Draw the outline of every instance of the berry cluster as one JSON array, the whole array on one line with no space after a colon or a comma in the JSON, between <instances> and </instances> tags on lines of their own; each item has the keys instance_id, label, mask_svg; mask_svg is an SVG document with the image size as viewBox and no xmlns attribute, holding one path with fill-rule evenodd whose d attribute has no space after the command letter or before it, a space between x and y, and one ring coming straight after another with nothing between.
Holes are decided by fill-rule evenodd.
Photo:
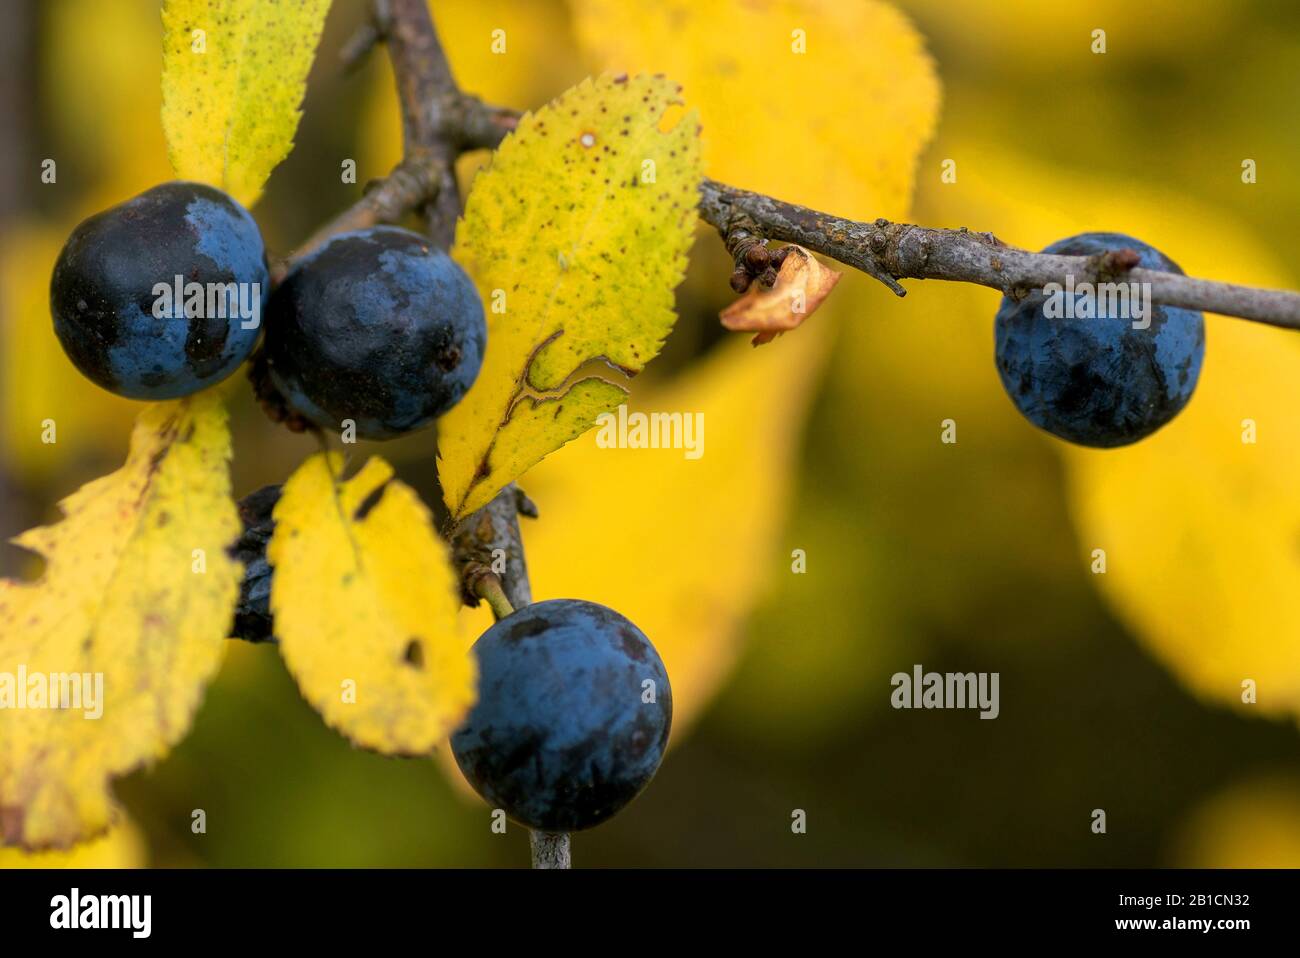
<instances>
[{"instance_id":1,"label":"berry cluster","mask_svg":"<svg viewBox=\"0 0 1300 958\"><path fill-rule=\"evenodd\" d=\"M469 277L444 253L410 230L381 226L336 236L299 262L272 293L260 230L247 211L220 190L196 183L168 182L86 220L73 231L56 264L51 285L51 307L57 336L79 371L104 388L129 398L164 399L187 395L225 379L254 351L265 318L265 346L255 379L268 410L299 429L308 425L340 431L350 422L361 438L388 439L425 426L457 404L476 379L487 343L482 304ZM1105 448L1135 442L1165 425L1185 406L1195 388L1204 354L1204 325L1200 312L1153 305L1139 323L1118 308L1129 301L1103 297L1091 312L1063 317L1050 312L1051 293L1037 289L1022 298L1005 297L996 317L996 364L1004 386L1018 409L1035 425L1072 442ZM1093 256L1127 250L1144 268L1182 272L1168 257L1139 240L1117 233L1087 233L1056 242L1043 252ZM757 235L736 228L726 238L737 265L731 285L741 292L755 280L771 286L786 250L769 251Z\"/></svg>"},{"instance_id":2,"label":"berry cluster","mask_svg":"<svg viewBox=\"0 0 1300 958\"><path fill-rule=\"evenodd\" d=\"M266 329L255 378L264 401L289 422L342 431L349 422L361 438L389 439L423 427L452 408L468 391L481 368L487 335L482 303L469 277L445 254L411 231L384 226L338 235L301 260L272 292L261 231L247 211L228 195L203 184L173 181L87 219L74 230L58 259L51 282L51 305L56 335L78 369L103 388L129 398L157 400L183 397L222 381L252 354ZM646 785L662 760L671 718L671 692L662 662L648 639L625 618L597 604L564 600L528 606L496 624L475 645L482 679L478 704L453 742L457 759L478 791L524 824L550 830L584 829L611 817ZM269 485L240 502L244 531L231 550L246 569L235 618L235 635L255 641L273 640L274 624L269 604L274 571L265 558L281 488Z\"/></svg>"},{"instance_id":3,"label":"berry cluster","mask_svg":"<svg viewBox=\"0 0 1300 958\"><path fill-rule=\"evenodd\" d=\"M389 439L426 425L457 403L477 378L487 340L482 305L469 277L445 254L416 233L392 227L377 227L335 237L301 261L272 292L263 240L251 215L226 193L198 183L166 183L88 219L74 230L56 263L51 284L51 307L57 337L78 369L101 387L128 398L158 400L183 397L224 380L251 355L265 326L265 364L282 406L298 420L340 432L349 421L360 438Z\"/></svg>"},{"instance_id":4,"label":"berry cluster","mask_svg":"<svg viewBox=\"0 0 1300 958\"><path fill-rule=\"evenodd\" d=\"M445 252L431 247L427 238L396 227L376 227L333 237L290 272L270 299L266 356L270 379L289 407L318 426L338 430L345 419L354 421L358 437L385 440L424 426L453 407L469 389L479 372L486 344L486 326L480 298L468 276Z\"/></svg>"},{"instance_id":5,"label":"berry cluster","mask_svg":"<svg viewBox=\"0 0 1300 958\"><path fill-rule=\"evenodd\" d=\"M78 370L107 390L139 400L183 397L223 380L251 355L266 327L256 378L262 399L287 422L342 431L349 422L361 438L388 439L423 427L452 408L472 386L482 364L487 336L481 300L464 270L417 233L383 226L336 236L300 261L272 292L261 232L248 212L225 193L199 183L166 183L86 220L73 231L53 270L51 304L56 335ZM527 826L549 832L587 829L609 818L641 792L661 763L671 724L672 696L663 662L647 637L622 615L595 603L565 599L530 605L497 622L474 645L480 672L479 701L450 743L461 770L484 798ZM1060 295L1044 290L1004 300L995 320L997 368L1009 396L1028 420L1057 436L1092 447L1131 444L1166 424L1186 405L1195 387L1204 355L1204 321L1198 312L1153 305L1140 316L1124 315L1113 297L1090 311L1060 315ZM266 487L240 504L245 528L233 550L247 570L236 618L236 633L259 641L274 637L269 600L273 571L264 557L279 487ZM1121 234L1088 233L1052 244L1044 252L1099 257L1119 250L1149 269L1181 271L1152 247ZM726 242L735 259L734 289L773 284L786 250L769 251L756 234L733 230Z\"/></svg>"}]
</instances>

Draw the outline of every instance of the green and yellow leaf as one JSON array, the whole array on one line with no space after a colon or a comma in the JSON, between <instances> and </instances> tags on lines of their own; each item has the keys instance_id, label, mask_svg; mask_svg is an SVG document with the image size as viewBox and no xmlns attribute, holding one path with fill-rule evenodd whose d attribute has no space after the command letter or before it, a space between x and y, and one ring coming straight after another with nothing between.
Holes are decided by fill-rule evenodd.
<instances>
[{"instance_id":1,"label":"green and yellow leaf","mask_svg":"<svg viewBox=\"0 0 1300 958\"><path fill-rule=\"evenodd\" d=\"M476 665L457 633L457 579L444 544L435 534L429 511L412 489L394 477L391 466L374 457L350 480L342 480L342 456L320 453L306 460L287 482L274 513L276 525L267 556L275 568L271 601L281 654L303 695L329 725L359 746L389 755L426 755L460 723L475 699Z\"/></svg>"},{"instance_id":2,"label":"green and yellow leaf","mask_svg":"<svg viewBox=\"0 0 1300 958\"><path fill-rule=\"evenodd\" d=\"M697 125L691 113L669 128L664 116L678 105L679 86L659 76L605 77L583 82L534 114L526 116L474 182L452 254L473 277L488 308L488 351L475 387L440 423L440 473L449 509L458 517L474 511L539 460L589 428L600 413L615 408L627 392L620 384L578 371L595 359L634 375L658 352L674 321L673 291L682 278L695 224L700 166Z\"/></svg>"},{"instance_id":3,"label":"green and yellow leaf","mask_svg":"<svg viewBox=\"0 0 1300 958\"><path fill-rule=\"evenodd\" d=\"M300 0L290 3L273 0L163 0L162 122L176 176L221 187L248 207L255 203L272 171L291 151L306 83L330 0Z\"/></svg>"},{"instance_id":4,"label":"green and yellow leaf","mask_svg":"<svg viewBox=\"0 0 1300 958\"><path fill-rule=\"evenodd\" d=\"M230 442L225 411L216 397L202 394L186 401L146 406L136 423L126 464L117 472L89 483L62 503L65 518L57 524L28 531L13 541L45 558L45 573L34 583L0 579L0 702L5 706L0 741L0 829L5 843L32 848L65 847L103 832L114 818L109 781L165 754L187 731L204 689L221 662L242 570L225 552L241 529L229 481ZM76 690L90 692L77 708L49 708L50 696L35 697L53 676L77 680Z\"/></svg>"},{"instance_id":5,"label":"green and yellow leaf","mask_svg":"<svg viewBox=\"0 0 1300 958\"><path fill-rule=\"evenodd\" d=\"M620 0L570 0L580 42L603 70L665 72L684 84L699 112L706 136L705 155L707 174L729 183L858 219L903 217L910 201L918 152L934 130L940 99L940 86L920 35L897 9L876 0L666 0L648 5Z\"/></svg>"}]
</instances>

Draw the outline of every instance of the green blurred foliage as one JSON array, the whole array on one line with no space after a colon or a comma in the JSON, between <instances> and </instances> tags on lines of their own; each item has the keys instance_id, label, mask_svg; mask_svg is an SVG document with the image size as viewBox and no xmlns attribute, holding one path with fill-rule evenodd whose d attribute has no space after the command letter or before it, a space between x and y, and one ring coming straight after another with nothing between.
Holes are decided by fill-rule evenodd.
<instances>
[{"instance_id":1,"label":"green blurred foliage","mask_svg":"<svg viewBox=\"0 0 1300 958\"><path fill-rule=\"evenodd\" d=\"M655 782L627 813L575 842L578 865L1140 865L1229 863L1215 836L1237 834L1243 816L1288 816L1296 803L1231 800L1259 774L1300 777L1295 724L1251 718L1197 701L1126 632L1097 595L1070 521L1060 459L1005 403L992 364L992 291L912 286L905 301L849 275L820 321L835 323L838 347L810 419L779 567L758 571L773 584L748 623L743 659L704 717L675 746ZM1225 209L1278 249L1294 285L1300 278L1292 232L1300 207L1300 180L1287 167L1299 149L1300 6L1264 0L1153 4L1135 21L1129 4L903 0L936 57L946 96L936 140L921 159L912 218L927 225L989 227L950 221L937 171L959 146L980 137L1036 164L1143 184ZM201 708L193 732L159 767L133 775L119 790L157 865L271 866L322 865L522 865L528 858L523 828L494 836L483 804L463 794L435 761L387 760L352 749L302 701L273 649L237 645ZM374 55L350 77L338 70L336 52L357 24L361 4L339 3L328 21L294 153L272 177L256 215L279 254L356 196L392 153L372 141L388 68ZM33 188L33 211L67 230L111 191L157 169L76 92L98 87L93 77L71 89L51 78L50 51L86 26L54 2L37 6L41 56L30 80L37 109L26 156L68 156L57 191ZM704 233L680 296L681 322L648 377L670 377L718 343L717 312L727 301L725 262ZM992 723L964 711L896 712L889 707L889 676L918 662L930 670L1001 672L1001 717ZM282 480L315 444L270 426L240 382L231 391L237 493ZM12 535L81 482L118 464L126 434L87 448L54 480L18 484L0 531ZM563 4L550 2L535 14L557 44L525 44L539 56L530 107L585 75L583 63L548 52L573 45ZM383 445L383 452L427 499L435 498L427 442L417 437ZM976 403L989 428L950 447L937 439L957 395L967 417ZM339 184L338 161L363 157L358 185ZM988 318L980 329L951 329L974 302ZM1101 58L1087 51L1091 29L1107 28L1109 52ZM1240 188L1241 158L1259 161L1259 185ZM746 555L717 556L726 574L749 574ZM807 550L808 573L789 574L789 550ZM1107 809L1108 835L1090 834L1090 811ZM807 810L808 834L791 834L791 810ZM207 812L206 834L190 832L195 808ZM971 365L972 339L987 342L982 365ZM1088 196L1052 198L1052 203L1088 204Z\"/></svg>"}]
</instances>

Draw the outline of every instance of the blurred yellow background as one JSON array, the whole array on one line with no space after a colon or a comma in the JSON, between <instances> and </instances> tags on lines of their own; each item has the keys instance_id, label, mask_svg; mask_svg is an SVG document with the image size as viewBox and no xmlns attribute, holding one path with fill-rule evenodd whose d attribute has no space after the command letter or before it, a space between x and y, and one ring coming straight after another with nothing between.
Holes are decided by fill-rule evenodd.
<instances>
[{"instance_id":1,"label":"blurred yellow background","mask_svg":"<svg viewBox=\"0 0 1300 958\"><path fill-rule=\"evenodd\" d=\"M676 696L673 750L646 794L612 822L575 840L578 866L1300 865L1300 502L1292 478L1300 472L1300 335L1208 316L1205 373L1186 413L1151 440L1121 451L1074 450L1029 426L1005 398L993 362L994 291L911 281L905 300L851 274L807 326L758 351L717 325L730 265L715 235L701 228L671 341L634 388L632 408L704 411L707 453L695 463L675 451L599 451L590 435L542 463L521 482L542 512L524 531L537 599L571 595L612 605L640 624L664 653ZM632 4L434 0L435 16L461 85L493 102L533 108L601 68L662 69L685 84L686 102L701 109L711 174L843 214L981 229L1029 249L1086 229L1126 231L1159 247L1192 275L1295 289L1300 278L1296 246L1300 7L1238 0L1142 3L963 0L780 0L636 7L639 25L620 22ZM121 462L135 407L78 378L48 326L48 276L63 239L80 218L170 177L159 119L160 22L153 0L24 0L13 5L21 44L9 67L29 109L6 117L5 148L21 176L7 187L0 234L0 472L4 538L52 515L56 500ZM524 829L492 834L487 808L458 785L448 762L387 760L352 749L302 701L273 649L234 642L188 738L163 762L117 788L130 820L80 860L169 866L524 865ZM293 154L272 177L255 213L273 253L283 255L401 154L397 112L382 52L344 75L337 52L359 23L363 4L338 0L327 24ZM315 446L269 423L240 375L229 381L237 495L283 479ZM931 671L999 671L1002 715L990 723L964 711L894 712L889 676L918 662ZM433 498L432 436L426 432L381 447L409 483ZM774 54L797 28L808 33L805 59ZM39 183L40 160L58 160L58 184ZM338 182L344 158L358 160L358 185ZM62 861L1 852L0 865ZM57 445L39 442L43 419L59 422ZM792 810L808 812L808 834L791 834ZM958 443L940 443L942 420L957 421ZM1257 682L1258 704L1241 703L1241 680ZM1258 422L1259 442L1240 442L1245 418ZM1107 810L1107 834L1089 830L1095 808ZM1089 571L1095 548L1107 550L1108 572ZM1242 183L1242 160L1257 161L1258 183ZM19 572L23 555L5 550L3 571ZM792 551L805 550L807 572L791 573ZM505 30L506 54L492 54L493 30ZM206 833L192 833L193 810L206 812ZM471 639L487 617L465 613Z\"/></svg>"}]
</instances>

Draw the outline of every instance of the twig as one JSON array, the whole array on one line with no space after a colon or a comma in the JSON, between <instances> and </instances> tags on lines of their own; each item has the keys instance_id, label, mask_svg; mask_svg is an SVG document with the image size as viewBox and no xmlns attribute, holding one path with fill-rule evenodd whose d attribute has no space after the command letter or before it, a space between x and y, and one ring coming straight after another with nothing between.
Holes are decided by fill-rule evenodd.
<instances>
[{"instance_id":1,"label":"twig","mask_svg":"<svg viewBox=\"0 0 1300 958\"><path fill-rule=\"evenodd\" d=\"M501 581L494 573L481 574L475 579L474 590L477 595L487 602L493 613L496 620L500 620L509 616L514 612L514 607L506 596Z\"/></svg>"},{"instance_id":2,"label":"twig","mask_svg":"<svg viewBox=\"0 0 1300 958\"><path fill-rule=\"evenodd\" d=\"M372 18L363 24L344 45L340 52L339 56L345 72L350 72L356 69L366 58L374 47L382 38L380 29Z\"/></svg>"},{"instance_id":3,"label":"twig","mask_svg":"<svg viewBox=\"0 0 1300 958\"><path fill-rule=\"evenodd\" d=\"M990 233L959 229L936 229L878 219L871 222L855 221L706 179L700 185L700 216L720 233L738 267L730 282L741 293L753 279L770 280L771 262L760 253L766 240L797 244L871 275L900 297L907 294L900 279L934 279L979 284L1017 297L1072 276L1075 283L1120 279L1150 285L1152 302L1233 316L1285 328L1300 329L1300 293L1247 286L1140 268L1120 257L1082 257L1035 253L1005 244ZM374 192L336 220L335 224L391 222L437 188L426 161L416 151ZM462 150L493 148L517 125L519 114L458 92L450 100L444 95L440 116L444 127L454 131Z\"/></svg>"},{"instance_id":4,"label":"twig","mask_svg":"<svg viewBox=\"0 0 1300 958\"><path fill-rule=\"evenodd\" d=\"M455 560L460 571L468 604L475 605L480 597L489 603L497 619L531 603L531 593L519 524L519 515L537 518L537 507L513 484L504 488L486 505L460 522L450 533ZM568 833L542 833L534 831L531 837L533 867L537 869L571 868L571 841Z\"/></svg>"},{"instance_id":5,"label":"twig","mask_svg":"<svg viewBox=\"0 0 1300 958\"><path fill-rule=\"evenodd\" d=\"M477 587L477 579L486 574L499 579L505 596L512 608L517 609L530 604L532 599L518 516L522 514L536 518L536 508L513 484L506 487L486 505L460 522L449 534L456 564L460 570L467 604L475 605L482 596Z\"/></svg>"},{"instance_id":6,"label":"twig","mask_svg":"<svg viewBox=\"0 0 1300 958\"><path fill-rule=\"evenodd\" d=\"M291 268L330 238L339 234L399 220L408 212L421 206L438 188L434 172L423 157L405 158L386 178L375 182L359 201L322 226L297 248L287 262L287 267Z\"/></svg>"},{"instance_id":7,"label":"twig","mask_svg":"<svg viewBox=\"0 0 1300 958\"><path fill-rule=\"evenodd\" d=\"M533 830L530 834L533 868L540 870L571 869L571 841L568 833L550 833Z\"/></svg>"},{"instance_id":8,"label":"twig","mask_svg":"<svg viewBox=\"0 0 1300 958\"><path fill-rule=\"evenodd\" d=\"M387 177L373 182L360 200L314 232L283 264L282 275L334 235L397 221L414 210L425 216L431 238L442 248L449 248L461 206L453 167L460 153L495 147L517 125L518 113L487 104L457 88L424 0L377 0L368 26L349 42L350 55L372 35L386 43L395 78L403 125L403 158Z\"/></svg>"},{"instance_id":9,"label":"twig","mask_svg":"<svg viewBox=\"0 0 1300 958\"><path fill-rule=\"evenodd\" d=\"M1174 273L1135 268L1136 259L1117 256L1082 257L1032 253L1003 243L989 233L978 233L963 229L933 229L879 219L869 223L853 221L705 179L701 186L701 217L715 227L725 239L735 233L801 245L873 276L901 297L906 294L898 279L934 279L974 283L1017 296L1073 276L1076 283L1118 279L1151 284L1151 302L1213 312L1288 328L1300 328L1300 294L1197 279Z\"/></svg>"}]
</instances>

